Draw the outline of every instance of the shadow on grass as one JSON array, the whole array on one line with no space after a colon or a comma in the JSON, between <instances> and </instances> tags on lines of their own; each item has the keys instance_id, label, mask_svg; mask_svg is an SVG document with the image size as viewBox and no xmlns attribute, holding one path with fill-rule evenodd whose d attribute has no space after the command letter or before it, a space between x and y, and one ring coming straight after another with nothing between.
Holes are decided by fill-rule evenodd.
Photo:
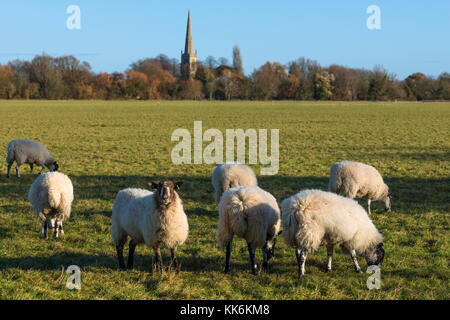
<instances>
[{"instance_id":1,"label":"shadow on grass","mask_svg":"<svg viewBox=\"0 0 450 320\"><path fill-rule=\"evenodd\" d=\"M60 270L62 266L67 267L70 265L76 265L82 268L95 267L108 268L114 270L119 270L117 257L114 255L107 255L103 254L95 255L80 254L66 251L46 257L40 256L28 256L17 258L0 258L0 270L16 268L24 270ZM193 272L206 271L222 271L221 261L214 257L209 257L189 256L179 255L178 260L181 266L181 271ZM145 255L135 254L134 263L134 269L136 270L155 273L154 255ZM163 267L165 271L173 271L171 264L171 256L162 253ZM245 269L242 264L235 264L241 269ZM126 261L128 252L124 252L125 263Z\"/></svg>"},{"instance_id":2,"label":"shadow on grass","mask_svg":"<svg viewBox=\"0 0 450 320\"><path fill-rule=\"evenodd\" d=\"M217 215L217 206L214 201L213 190L209 176L194 177L186 176L154 176L150 177L133 175L121 176L100 175L96 176L70 176L74 185L75 201L93 199L113 202L115 197L120 190L130 187L149 189L147 182L166 179L174 181L183 181L184 183L179 193L187 208L187 215L208 216ZM429 179L404 177L405 178L390 178L385 179L393 195L393 211L422 213L432 210L448 212L450 208L448 197L450 190L450 178ZM299 177L274 175L276 176L258 176L259 183L261 187L274 195L280 201L304 189L310 188L328 190L328 177L303 176ZM12 177L8 179L4 177L0 177L0 199L12 201L16 198L23 200L27 198L28 188L37 176L28 174L20 178ZM110 211L101 211L97 212L87 210L79 213L85 216L96 214L110 216ZM14 211L25 210L25 208L5 204L4 209ZM381 203L374 202L374 212L383 212ZM206 210L204 205L213 206L214 210ZM359 202L366 207L365 200Z\"/></svg>"},{"instance_id":3,"label":"shadow on grass","mask_svg":"<svg viewBox=\"0 0 450 320\"><path fill-rule=\"evenodd\" d=\"M90 255L67 252L61 252L63 253L51 255L47 257L37 256L27 256L19 258L0 258L0 270L15 268L26 270L60 270L62 266L67 267L70 265L77 265L81 268L90 267L98 267L117 268L117 261L110 256L101 254L99 255Z\"/></svg>"}]
</instances>

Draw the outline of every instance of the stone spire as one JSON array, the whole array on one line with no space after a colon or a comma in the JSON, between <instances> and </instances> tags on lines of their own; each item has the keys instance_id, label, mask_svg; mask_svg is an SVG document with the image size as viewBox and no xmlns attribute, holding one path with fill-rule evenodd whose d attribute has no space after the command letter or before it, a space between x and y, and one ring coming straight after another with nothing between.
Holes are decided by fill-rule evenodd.
<instances>
[{"instance_id":1,"label":"stone spire","mask_svg":"<svg viewBox=\"0 0 450 320\"><path fill-rule=\"evenodd\" d=\"M186 79L191 79L194 77L197 70L197 56L193 48L192 32L191 29L190 11L188 11L188 17L186 35L185 46L185 50L183 54L182 52L181 59L181 72L182 76Z\"/></svg>"},{"instance_id":2,"label":"stone spire","mask_svg":"<svg viewBox=\"0 0 450 320\"><path fill-rule=\"evenodd\" d=\"M193 44L191 28L190 11L188 11L188 16L187 27L185 45L185 54L192 54L194 53L193 48Z\"/></svg>"}]
</instances>

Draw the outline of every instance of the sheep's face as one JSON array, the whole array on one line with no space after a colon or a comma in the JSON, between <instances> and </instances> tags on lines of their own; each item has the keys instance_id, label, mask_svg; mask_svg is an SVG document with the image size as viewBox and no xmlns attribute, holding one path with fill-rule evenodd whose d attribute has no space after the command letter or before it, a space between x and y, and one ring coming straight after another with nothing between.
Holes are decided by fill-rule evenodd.
<instances>
[{"instance_id":1,"label":"sheep's face","mask_svg":"<svg viewBox=\"0 0 450 320\"><path fill-rule=\"evenodd\" d=\"M391 212L391 203L392 195L389 193L388 193L383 200L386 212Z\"/></svg>"},{"instance_id":2,"label":"sheep's face","mask_svg":"<svg viewBox=\"0 0 450 320\"><path fill-rule=\"evenodd\" d=\"M279 233L270 240L267 241L267 259L270 260L274 257L275 248L277 240L276 236L280 234L281 234L281 230Z\"/></svg>"},{"instance_id":3,"label":"sheep's face","mask_svg":"<svg viewBox=\"0 0 450 320\"><path fill-rule=\"evenodd\" d=\"M176 192L175 190L181 189L180 188L183 183L184 182L178 182L174 184L173 182L166 180L158 183L152 182L148 182L149 186L156 190L155 191L155 198L159 206L160 205L167 206L174 201Z\"/></svg>"},{"instance_id":4,"label":"sheep's face","mask_svg":"<svg viewBox=\"0 0 450 320\"><path fill-rule=\"evenodd\" d=\"M52 163L48 166L48 168L51 172L56 171L58 171L59 166L56 161Z\"/></svg>"},{"instance_id":5,"label":"sheep's face","mask_svg":"<svg viewBox=\"0 0 450 320\"><path fill-rule=\"evenodd\" d=\"M381 266L382 263L384 258L385 252L383 248L383 243L381 242L375 246L371 249L365 254L365 258L368 265L369 266L374 265Z\"/></svg>"}]
</instances>

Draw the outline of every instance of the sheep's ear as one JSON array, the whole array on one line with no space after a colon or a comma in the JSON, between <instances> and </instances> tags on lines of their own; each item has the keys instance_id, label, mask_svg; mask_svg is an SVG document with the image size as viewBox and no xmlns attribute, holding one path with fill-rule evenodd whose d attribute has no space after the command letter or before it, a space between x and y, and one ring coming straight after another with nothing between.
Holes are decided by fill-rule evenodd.
<instances>
[{"instance_id":1,"label":"sheep's ear","mask_svg":"<svg viewBox=\"0 0 450 320\"><path fill-rule=\"evenodd\" d=\"M181 189L180 188L183 184L183 182L181 181L177 182L174 184L174 185L177 190Z\"/></svg>"},{"instance_id":2,"label":"sheep's ear","mask_svg":"<svg viewBox=\"0 0 450 320\"><path fill-rule=\"evenodd\" d=\"M157 189L158 186L159 185L154 182L148 182L148 185L152 188Z\"/></svg>"},{"instance_id":3,"label":"sheep's ear","mask_svg":"<svg viewBox=\"0 0 450 320\"><path fill-rule=\"evenodd\" d=\"M383 243L382 242L378 244L377 244L376 248L379 249L383 247Z\"/></svg>"},{"instance_id":4,"label":"sheep's ear","mask_svg":"<svg viewBox=\"0 0 450 320\"><path fill-rule=\"evenodd\" d=\"M277 235L278 235L282 234L283 230L280 230Z\"/></svg>"}]
</instances>

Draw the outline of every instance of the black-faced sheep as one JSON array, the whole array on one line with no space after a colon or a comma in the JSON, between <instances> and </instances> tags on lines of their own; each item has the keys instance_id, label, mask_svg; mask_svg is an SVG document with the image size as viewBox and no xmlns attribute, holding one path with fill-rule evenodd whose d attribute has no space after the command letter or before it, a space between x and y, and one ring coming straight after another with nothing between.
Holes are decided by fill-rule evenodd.
<instances>
[{"instance_id":1,"label":"black-faced sheep","mask_svg":"<svg viewBox=\"0 0 450 320\"><path fill-rule=\"evenodd\" d=\"M219 220L217 230L217 240L220 247L222 248L226 247L226 254L225 273L229 273L232 241L234 234L246 240L248 247L252 272L255 276L258 271L257 265L255 259L255 249L258 247L262 248L263 256L263 268L268 271L268 262L274 255L276 241L276 237L279 233L281 221L279 208L275 198L269 193L256 186L247 186L231 188L222 195L219 205Z\"/></svg>"},{"instance_id":2,"label":"black-faced sheep","mask_svg":"<svg viewBox=\"0 0 450 320\"><path fill-rule=\"evenodd\" d=\"M282 201L283 237L287 245L295 248L299 271L299 277L303 277L305 273L305 264L307 253L315 251L322 245L327 245L328 262L327 270L331 272L331 264L334 246L341 246L345 253L350 253L357 272L361 272L356 256L357 254L364 256L368 265L376 265L381 266L384 256L382 237L363 208L354 200L337 195L333 193L316 190L304 190Z\"/></svg>"},{"instance_id":3,"label":"black-faced sheep","mask_svg":"<svg viewBox=\"0 0 450 320\"><path fill-rule=\"evenodd\" d=\"M69 177L64 174L57 172L50 172L37 177L29 189L28 198L36 214L37 219L41 222L41 236L44 238L48 238L47 233L47 227L54 229L54 238L58 237L59 233L64 234L63 225L63 221L70 217L72 201L73 201L73 186Z\"/></svg>"},{"instance_id":4,"label":"black-faced sheep","mask_svg":"<svg viewBox=\"0 0 450 320\"><path fill-rule=\"evenodd\" d=\"M17 139L12 141L8 144L8 148L6 160L8 166L7 173L8 179L10 176L10 170L12 165L15 160L16 162L16 173L17 177L20 177L20 166L25 163L29 163L31 173L33 173L33 165L35 164L41 167L40 175L43 172L46 166L50 171L57 171L59 167L55 159L51 156L46 147L39 143L31 140L21 139Z\"/></svg>"},{"instance_id":5,"label":"black-faced sheep","mask_svg":"<svg viewBox=\"0 0 450 320\"><path fill-rule=\"evenodd\" d=\"M182 182L173 183L170 181L163 181L159 183L149 182L150 187L157 190L153 192L144 189L128 188L120 191L117 195L115 199L112 211L112 225L111 229L113 242L116 247L120 268L125 269L123 254L123 247L130 235L128 262L126 267L133 268L134 251L137 244L145 243L148 246L154 249L157 269L161 268L162 261L161 257L160 246L163 245L171 249L172 263L176 271L179 270L176 254L177 248L185 242L187 238L189 229L187 217L183 209L182 202L176 190L180 188Z\"/></svg>"},{"instance_id":6,"label":"black-faced sheep","mask_svg":"<svg viewBox=\"0 0 450 320\"><path fill-rule=\"evenodd\" d=\"M215 201L219 203L221 195L230 188L241 186L256 186L258 185L256 176L254 172L251 168L246 165L238 163L230 162L226 162L218 165L213 172L212 177L212 184L214 188L215 192Z\"/></svg>"},{"instance_id":7,"label":"black-faced sheep","mask_svg":"<svg viewBox=\"0 0 450 320\"><path fill-rule=\"evenodd\" d=\"M373 201L379 200L383 202L387 212L391 212L391 195L388 187L384 182L382 177L378 171L373 167L362 163L350 161L343 161L332 164L330 171L329 191L354 199L357 198L363 198L367 199L368 205L368 213L371 214L370 203Z\"/></svg>"}]
</instances>

